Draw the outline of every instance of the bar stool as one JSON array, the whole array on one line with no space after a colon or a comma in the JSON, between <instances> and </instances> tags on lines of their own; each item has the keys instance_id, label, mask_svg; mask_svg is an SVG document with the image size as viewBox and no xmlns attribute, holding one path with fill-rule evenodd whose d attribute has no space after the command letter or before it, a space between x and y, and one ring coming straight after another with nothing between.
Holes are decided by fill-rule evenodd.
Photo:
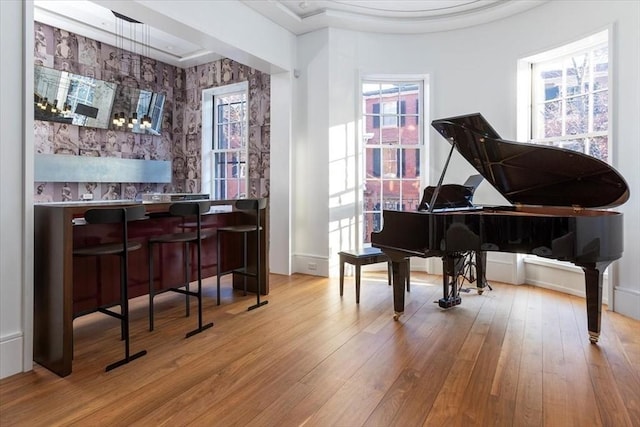
<instances>
[{"instance_id":1,"label":"bar stool","mask_svg":"<svg viewBox=\"0 0 640 427\"><path fill-rule=\"evenodd\" d=\"M130 353L129 313L128 304L128 252L141 249L142 243L128 240L128 222L147 218L144 206L138 206L112 208L97 208L87 210L84 215L85 221L89 224L121 224L121 238L120 242L105 243L74 249L72 254L77 257L98 257L108 255L116 255L120 257L120 270L121 274L120 287L120 313L111 310L106 307L98 307L98 311L121 320L121 337L125 342L125 357L122 359L107 366L105 370L108 371L128 363L146 354L146 349L132 355Z\"/></svg>"},{"instance_id":2,"label":"bar stool","mask_svg":"<svg viewBox=\"0 0 640 427\"><path fill-rule=\"evenodd\" d=\"M196 297L198 302L198 328L187 333L185 337L188 338L213 326L213 322L203 325L202 316L202 240L213 235L213 230L202 231L202 214L208 212L211 205L211 201L199 201L197 202L182 202L172 204L169 209L170 215L185 218L195 218L195 231L172 233L152 237L148 240L149 290L149 330L154 331L154 298L157 294L169 291L180 293L186 295L186 316L190 316L189 305L189 297ZM157 292L154 285L153 246L167 243L184 243L184 263L185 281L182 285ZM189 291L191 266L190 259L190 244L195 244L197 249L197 292Z\"/></svg>"},{"instance_id":3,"label":"bar stool","mask_svg":"<svg viewBox=\"0 0 640 427\"><path fill-rule=\"evenodd\" d=\"M267 202L266 198L258 199L240 199L235 202L235 210L251 212L256 216L255 224L238 225L218 227L217 253L217 263L218 267L217 278L217 304L220 305L220 280L221 276L231 273L238 274L244 276L244 291L246 296L247 288L247 277L255 277L256 281L256 296L257 300L256 304L249 307L248 310L252 310L268 303L268 301L260 301L261 280L260 279L261 265L260 238L262 227L260 224L261 212L266 208ZM221 261L221 239L223 235L228 233L243 234L243 267L225 271L220 271ZM248 234L256 231L256 268L255 272L249 271L248 258L249 247L248 244Z\"/></svg>"}]
</instances>

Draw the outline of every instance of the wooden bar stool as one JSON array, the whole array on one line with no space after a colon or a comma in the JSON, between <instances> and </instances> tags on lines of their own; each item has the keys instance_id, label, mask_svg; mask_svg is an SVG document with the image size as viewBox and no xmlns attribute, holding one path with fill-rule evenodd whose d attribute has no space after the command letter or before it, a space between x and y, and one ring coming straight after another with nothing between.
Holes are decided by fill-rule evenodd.
<instances>
[{"instance_id":1,"label":"wooden bar stool","mask_svg":"<svg viewBox=\"0 0 640 427\"><path fill-rule=\"evenodd\" d=\"M152 237L148 240L149 270L149 330L154 331L154 307L153 300L156 294L168 291L180 293L186 295L186 316L189 316L189 297L196 297L198 302L198 327L186 334L187 338L213 326L213 322L203 325L202 316L202 264L201 255L203 239L210 237L214 234L212 230L202 230L201 215L208 212L211 205L211 201L200 201L196 202L182 202L172 204L169 208L169 213L174 216L179 216L183 218L195 218L195 231L190 231L166 234ZM184 259L185 283L156 293L154 282L153 253L153 245L161 245L170 243L184 243ZM195 244L197 251L196 259L197 265L197 291L189 291L191 266L190 259L190 244Z\"/></svg>"},{"instance_id":2,"label":"wooden bar stool","mask_svg":"<svg viewBox=\"0 0 640 427\"><path fill-rule=\"evenodd\" d=\"M355 266L356 298L356 303L359 303L360 293L360 286L361 266L383 262L387 262L388 276L388 284L392 285L392 261L380 249L372 247L368 247L360 250L349 250L339 252L340 260L340 296L343 296L344 284L344 264L348 263ZM410 291L410 261L407 257L401 268L406 268L406 275L407 279L406 286L407 291Z\"/></svg>"},{"instance_id":3,"label":"wooden bar stool","mask_svg":"<svg viewBox=\"0 0 640 427\"><path fill-rule=\"evenodd\" d=\"M128 296L128 252L141 249L142 243L128 240L128 222L147 218L144 206L140 205L131 207L111 208L98 208L86 210L84 218L88 224L121 224L121 239L117 242L105 243L74 249L72 254L77 257L97 257L109 255L117 255L120 259L120 312L115 312L104 306L98 307L98 311L120 320L121 324L121 337L125 342L125 357L122 359L107 366L105 370L109 371L145 355L146 349L132 355L130 353L130 342Z\"/></svg>"}]
</instances>

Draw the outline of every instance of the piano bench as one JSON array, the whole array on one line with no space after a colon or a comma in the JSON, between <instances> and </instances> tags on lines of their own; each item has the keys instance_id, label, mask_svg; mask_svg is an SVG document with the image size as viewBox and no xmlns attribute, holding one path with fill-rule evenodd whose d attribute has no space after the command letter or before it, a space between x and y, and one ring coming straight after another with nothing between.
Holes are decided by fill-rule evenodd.
<instances>
[{"instance_id":1,"label":"piano bench","mask_svg":"<svg viewBox=\"0 0 640 427\"><path fill-rule=\"evenodd\" d=\"M344 264L348 263L355 266L356 301L359 304L360 292L360 286L361 266L364 265L386 262L388 263L388 284L392 285L392 263L388 256L386 255L378 248L369 247L358 250L349 250L339 252L340 260L340 296L343 296L344 286ZM406 278L407 276L406 287L407 291L410 291L410 258L405 258L402 268L406 268Z\"/></svg>"}]
</instances>

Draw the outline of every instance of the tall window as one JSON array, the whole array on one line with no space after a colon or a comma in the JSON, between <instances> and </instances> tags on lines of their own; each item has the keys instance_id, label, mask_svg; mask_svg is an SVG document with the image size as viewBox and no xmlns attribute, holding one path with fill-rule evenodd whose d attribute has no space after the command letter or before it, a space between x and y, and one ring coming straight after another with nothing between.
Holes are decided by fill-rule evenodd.
<instances>
[{"instance_id":1,"label":"tall window","mask_svg":"<svg viewBox=\"0 0 640 427\"><path fill-rule=\"evenodd\" d=\"M420 113L422 101L423 83L418 81L363 81L361 98L363 115L364 155L364 213L363 242L370 243L371 232L382 229L382 210L417 210L421 195L421 161L423 142Z\"/></svg>"},{"instance_id":2,"label":"tall window","mask_svg":"<svg viewBox=\"0 0 640 427\"><path fill-rule=\"evenodd\" d=\"M203 114L203 189L208 189L213 199L226 199L245 198L247 194L247 159L248 155L247 132L247 83L236 84L204 91Z\"/></svg>"},{"instance_id":3,"label":"tall window","mask_svg":"<svg viewBox=\"0 0 640 427\"><path fill-rule=\"evenodd\" d=\"M530 138L532 142L570 149L590 155L606 162L610 162L609 117L609 55L607 31L605 31L576 43L536 56L530 60L531 74L531 117Z\"/></svg>"}]
</instances>

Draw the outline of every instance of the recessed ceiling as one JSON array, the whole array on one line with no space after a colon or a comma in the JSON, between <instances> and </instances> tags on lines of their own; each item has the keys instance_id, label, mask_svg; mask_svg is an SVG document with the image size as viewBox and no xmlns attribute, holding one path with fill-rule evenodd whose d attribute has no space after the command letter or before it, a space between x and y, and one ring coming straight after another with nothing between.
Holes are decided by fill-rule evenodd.
<instances>
[{"instance_id":1,"label":"recessed ceiling","mask_svg":"<svg viewBox=\"0 0 640 427\"><path fill-rule=\"evenodd\" d=\"M367 0L241 0L248 6L290 31L298 35L326 27L335 27L363 31L396 34L424 33L462 28L480 24L507 17L539 5L549 0Z\"/></svg>"},{"instance_id":2,"label":"recessed ceiling","mask_svg":"<svg viewBox=\"0 0 640 427\"><path fill-rule=\"evenodd\" d=\"M282 27L297 35L328 27L342 28L360 31L399 34L426 33L468 27L507 17L539 5L549 0L335 0L237 0ZM116 41L117 19L109 9L87 0L34 0L34 20L112 45L122 43L125 49L133 43L144 40L147 56L178 67L185 68L216 60L222 57L223 48L217 50L215 41L205 34L200 33L184 24L178 22L161 30L147 26L144 33L124 34L120 31L121 40ZM136 2L123 2L127 7Z\"/></svg>"},{"instance_id":3,"label":"recessed ceiling","mask_svg":"<svg viewBox=\"0 0 640 427\"><path fill-rule=\"evenodd\" d=\"M132 25L117 19L111 10L87 0L34 0L34 20L112 45L121 47L128 51L144 52L147 56L178 67L185 68L219 59L220 55L193 42L165 31L146 25Z\"/></svg>"}]
</instances>

